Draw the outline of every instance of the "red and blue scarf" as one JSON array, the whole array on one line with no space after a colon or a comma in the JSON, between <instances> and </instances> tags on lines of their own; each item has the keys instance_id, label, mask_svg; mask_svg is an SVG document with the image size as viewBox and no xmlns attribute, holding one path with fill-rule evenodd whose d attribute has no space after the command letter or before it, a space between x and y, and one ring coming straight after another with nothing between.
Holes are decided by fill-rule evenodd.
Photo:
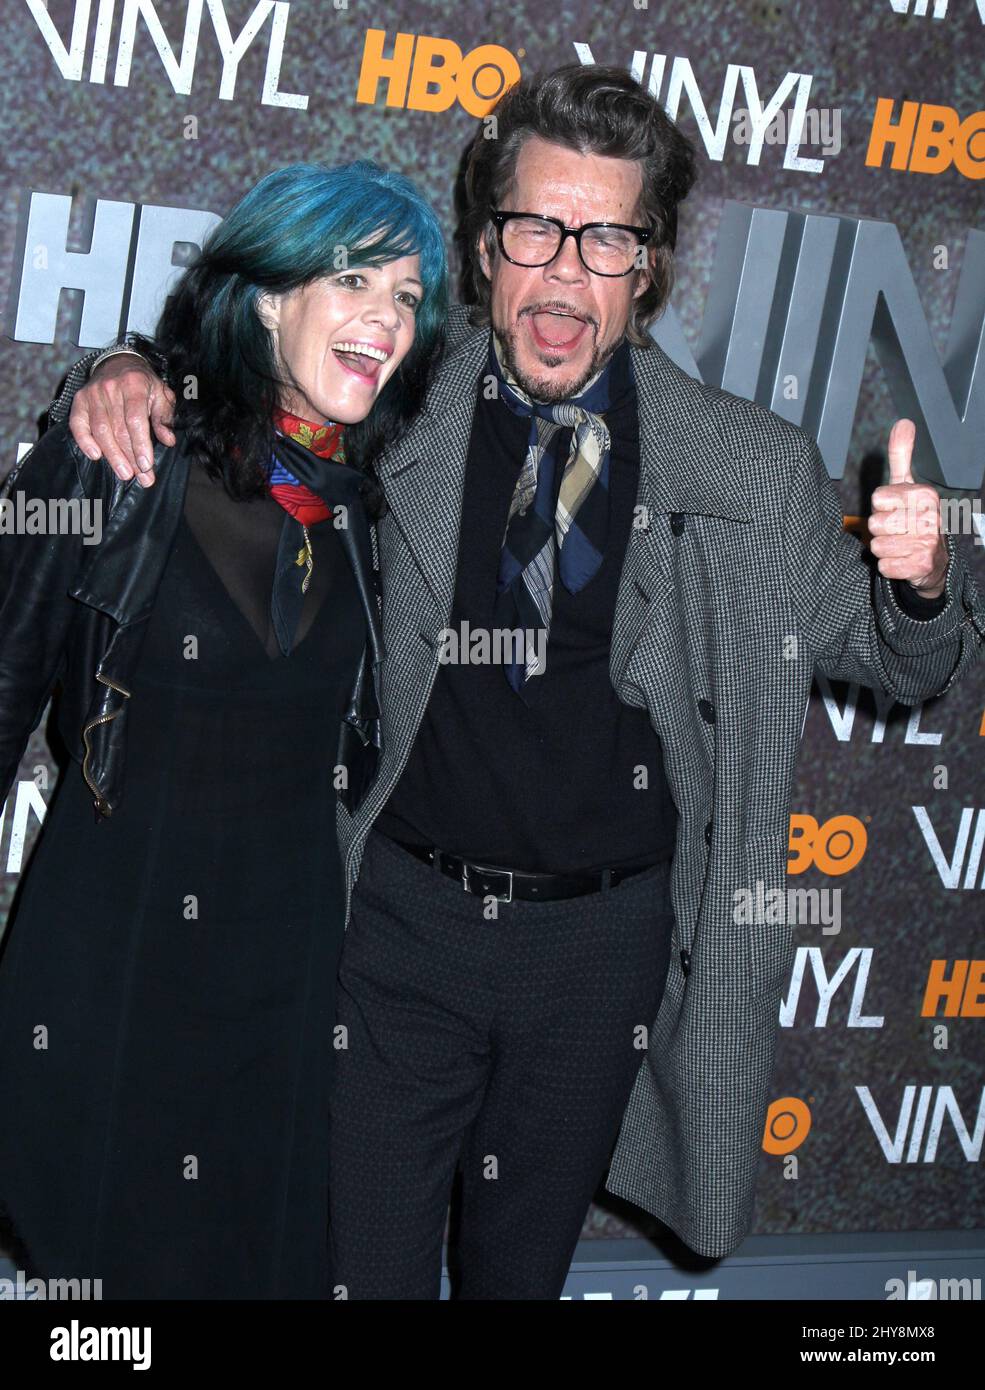
<instances>
[{"instance_id":1,"label":"red and blue scarf","mask_svg":"<svg viewBox=\"0 0 985 1390\"><path fill-rule=\"evenodd\" d=\"M267 475L269 493L285 513L276 559L271 598L271 616L280 649L285 656L292 650L306 592L315 565L308 527L333 518L333 508L320 494L333 489L332 476L338 471L344 471L343 426L330 421L315 423L275 407L273 418L275 439Z\"/></svg>"},{"instance_id":2,"label":"red and blue scarf","mask_svg":"<svg viewBox=\"0 0 985 1390\"><path fill-rule=\"evenodd\" d=\"M303 525L312 525L331 517L332 510L327 503L294 475L275 451L272 457L268 478L269 491L276 501L292 516ZM279 434L301 445L319 458L332 459L341 464L345 462L343 443L343 426L329 421L317 424L275 407L273 419L275 428Z\"/></svg>"}]
</instances>

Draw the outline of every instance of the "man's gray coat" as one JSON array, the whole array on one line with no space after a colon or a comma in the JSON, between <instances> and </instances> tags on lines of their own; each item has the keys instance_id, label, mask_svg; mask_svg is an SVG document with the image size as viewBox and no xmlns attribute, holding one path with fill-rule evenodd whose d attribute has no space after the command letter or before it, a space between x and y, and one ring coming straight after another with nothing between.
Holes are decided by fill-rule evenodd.
<instances>
[{"instance_id":1,"label":"man's gray coat","mask_svg":"<svg viewBox=\"0 0 985 1390\"><path fill-rule=\"evenodd\" d=\"M723 1256L735 1248L749 1228L771 1082L779 1004L795 951L791 925L736 924L734 893L762 881L764 893L785 887L789 807L803 721L814 671L880 689L907 706L947 690L985 646L985 608L955 537L948 536L947 608L925 622L905 616L857 538L845 531L839 499L812 438L774 413L688 376L657 346L631 351L639 398L641 460L637 520L626 553L612 634L610 675L620 699L646 710L662 744L666 774L679 814L671 893L677 928L665 994L650 1033L608 1176L607 1188L655 1215L701 1255ZM380 463L388 510L379 531L385 655L382 668L384 754L379 775L353 820L340 808L340 828L350 899L367 833L407 762L438 668L438 634L450 624L464 474L474 405L486 359L488 331L470 327L464 309L454 309L447 357L414 428ZM571 720L591 718L591 711L571 708ZM476 795L482 796L482 767L475 767ZM680 952L691 953L686 975Z\"/></svg>"}]
</instances>

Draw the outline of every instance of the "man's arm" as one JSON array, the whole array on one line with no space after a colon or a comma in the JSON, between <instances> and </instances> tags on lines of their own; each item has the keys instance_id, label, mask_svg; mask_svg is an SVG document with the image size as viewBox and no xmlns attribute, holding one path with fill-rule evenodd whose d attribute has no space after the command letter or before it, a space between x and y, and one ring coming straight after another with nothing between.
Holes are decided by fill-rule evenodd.
<instances>
[{"instance_id":1,"label":"man's arm","mask_svg":"<svg viewBox=\"0 0 985 1390\"><path fill-rule=\"evenodd\" d=\"M118 478L125 481L135 476L146 487L154 482L151 426L159 441L170 447L177 441L170 427L175 396L166 381L166 362L141 335L129 335L114 350L91 352L72 367L61 391L48 410L49 427L67 420L75 441L90 460L105 457Z\"/></svg>"},{"instance_id":2,"label":"man's arm","mask_svg":"<svg viewBox=\"0 0 985 1390\"><path fill-rule=\"evenodd\" d=\"M943 589L944 605L938 616L918 617L905 610L897 596L903 582L867 562L861 542L844 528L841 505L815 441L809 440L791 479L785 509L783 541L787 579L796 612L816 668L829 677L881 689L906 706L945 692L985 650L985 605L955 535L941 536L948 556ZM911 607L930 607L934 601L915 593ZM879 562L888 569L896 568L887 557Z\"/></svg>"},{"instance_id":3,"label":"man's arm","mask_svg":"<svg viewBox=\"0 0 985 1390\"><path fill-rule=\"evenodd\" d=\"M4 537L0 546L0 806L5 799L29 739L41 719L63 664L71 625L80 605L68 594L79 566L88 560L89 552L79 528L63 534L16 534ZM93 465L76 450L64 425L50 429L13 469L0 488L4 505L16 508L18 494L47 506L51 498L87 499L99 509L99 526L105 526L113 479L100 477L102 465Z\"/></svg>"}]
</instances>

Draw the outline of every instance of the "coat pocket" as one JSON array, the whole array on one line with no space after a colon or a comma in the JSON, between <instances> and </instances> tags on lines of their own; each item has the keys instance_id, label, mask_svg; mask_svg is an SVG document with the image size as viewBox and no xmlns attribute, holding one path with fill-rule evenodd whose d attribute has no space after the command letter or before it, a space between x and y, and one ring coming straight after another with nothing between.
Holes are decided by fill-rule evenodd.
<instances>
[{"instance_id":1,"label":"coat pocket","mask_svg":"<svg viewBox=\"0 0 985 1390\"><path fill-rule=\"evenodd\" d=\"M733 898L733 919L744 943L748 982L752 997L776 1001L789 976L795 949L794 924L788 920L787 877L788 831L781 831L755 837L746 841L743 847L743 877Z\"/></svg>"}]
</instances>

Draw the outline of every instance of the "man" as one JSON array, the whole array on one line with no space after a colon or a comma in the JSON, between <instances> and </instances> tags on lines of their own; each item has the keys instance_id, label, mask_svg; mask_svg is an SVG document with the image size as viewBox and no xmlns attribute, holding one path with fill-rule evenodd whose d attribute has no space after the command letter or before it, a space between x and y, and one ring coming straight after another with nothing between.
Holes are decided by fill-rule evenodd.
<instances>
[{"instance_id":1,"label":"man","mask_svg":"<svg viewBox=\"0 0 985 1390\"><path fill-rule=\"evenodd\" d=\"M740 924L736 893L783 888L796 748L814 671L871 685L910 705L947 690L983 650L985 609L954 538L941 536L937 493L910 478L911 433L898 424L890 441L891 482L873 495L871 563L849 533L814 440L771 412L686 376L646 335L670 293L677 204L693 182L693 151L656 103L621 70L573 66L510 90L497 108L498 139L475 138L468 173L467 238L476 251L477 309L452 313L449 351L416 426L378 467L389 510L379 526L384 628L382 769L354 821L339 811L352 908L339 984L343 1048L333 1106L332 1217L338 1280L350 1297L436 1297L448 1190L461 1164L460 1297L558 1297L588 1204L619 1134L606 1185L669 1224L698 1253L720 1257L736 1247L750 1224L781 996L794 952L790 925ZM167 443L167 397L157 379L117 357L72 407L77 441L127 472L150 448L146 414ZM496 665L494 633L523 634Z\"/></svg>"}]
</instances>

